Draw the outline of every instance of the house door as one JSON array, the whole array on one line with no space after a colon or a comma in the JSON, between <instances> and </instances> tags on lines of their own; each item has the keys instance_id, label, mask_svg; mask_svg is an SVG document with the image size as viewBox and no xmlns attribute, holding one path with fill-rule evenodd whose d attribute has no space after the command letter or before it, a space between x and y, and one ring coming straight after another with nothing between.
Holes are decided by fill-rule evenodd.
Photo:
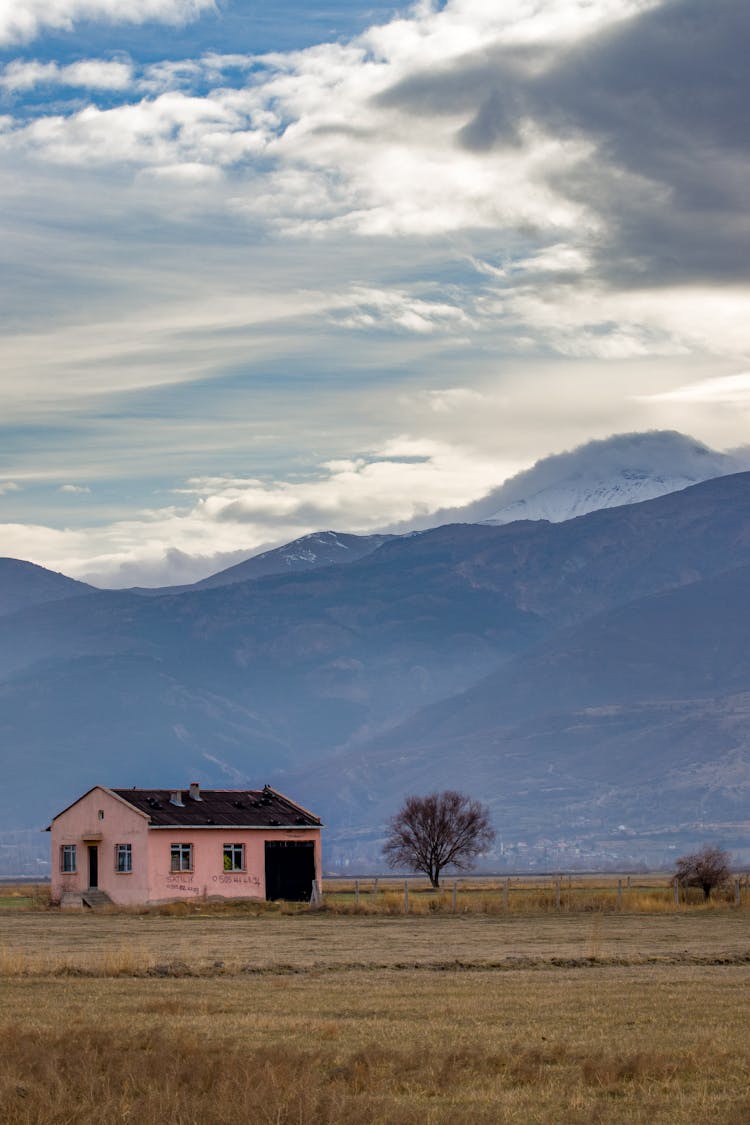
<instances>
[{"instance_id":1,"label":"house door","mask_svg":"<svg viewBox=\"0 0 750 1125\"><path fill-rule=\"evenodd\" d=\"M89 879L89 888L98 888L98 846L94 845L88 845Z\"/></svg>"},{"instance_id":2,"label":"house door","mask_svg":"<svg viewBox=\"0 0 750 1125\"><path fill-rule=\"evenodd\" d=\"M311 895L313 882L316 876L315 865L314 841L267 841L265 845L265 866L266 900L308 901Z\"/></svg>"}]
</instances>

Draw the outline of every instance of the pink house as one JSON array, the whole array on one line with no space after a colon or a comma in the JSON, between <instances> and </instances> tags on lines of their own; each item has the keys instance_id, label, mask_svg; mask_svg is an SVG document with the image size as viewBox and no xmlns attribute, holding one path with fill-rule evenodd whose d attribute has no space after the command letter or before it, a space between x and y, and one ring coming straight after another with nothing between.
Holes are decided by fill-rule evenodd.
<instances>
[{"instance_id":1,"label":"pink house","mask_svg":"<svg viewBox=\"0 0 750 1125\"><path fill-rule=\"evenodd\" d=\"M318 817L266 785L263 790L203 790L194 782L187 790L119 789L95 786L54 818L50 826L52 856L51 900L67 905L142 904L203 897L308 900L321 878L321 823Z\"/></svg>"}]
</instances>

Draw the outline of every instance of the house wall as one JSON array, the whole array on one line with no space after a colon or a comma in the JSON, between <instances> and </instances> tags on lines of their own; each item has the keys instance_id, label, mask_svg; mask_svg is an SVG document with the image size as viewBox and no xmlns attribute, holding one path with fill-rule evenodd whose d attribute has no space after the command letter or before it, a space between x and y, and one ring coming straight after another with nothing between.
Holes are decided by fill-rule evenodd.
<instances>
[{"instance_id":1,"label":"house wall","mask_svg":"<svg viewBox=\"0 0 750 1125\"><path fill-rule=\"evenodd\" d=\"M210 896L233 898L265 898L265 840L313 840L315 844L315 867L318 880L321 876L321 842L319 829L270 829L202 828L152 829L149 833L149 901L154 902ZM171 847L172 843L193 844L193 870L189 872L171 872ZM226 872L223 865L224 844L245 844L245 870L241 872Z\"/></svg>"},{"instance_id":2,"label":"house wall","mask_svg":"<svg viewBox=\"0 0 750 1125\"><path fill-rule=\"evenodd\" d=\"M125 905L146 902L148 897L148 861L149 847L147 818L102 788L97 787L56 818L51 824L51 901L58 902L64 892L80 893L89 887L89 844L98 848L98 887L109 894L114 902ZM118 873L115 869L115 845L131 843L133 870L129 873ZM68 844L76 845L76 873L61 873L61 847Z\"/></svg>"},{"instance_id":3,"label":"house wall","mask_svg":"<svg viewBox=\"0 0 750 1125\"><path fill-rule=\"evenodd\" d=\"M209 896L265 899L265 840L314 840L316 878L320 881L322 868L320 829L251 829L190 827L178 829L151 828L147 817L101 787L97 787L56 818L51 824L51 893L53 902L59 902L63 894L85 892L89 885L88 844L98 848L98 886L117 904L132 905ZM174 873L171 868L171 843L192 844L193 870ZM232 843L245 845L245 869L241 871L224 871L223 845ZM118 844L131 844L132 872L116 872L115 849ZM77 867L74 873L66 874L61 871L61 847L73 843L77 850Z\"/></svg>"}]
</instances>

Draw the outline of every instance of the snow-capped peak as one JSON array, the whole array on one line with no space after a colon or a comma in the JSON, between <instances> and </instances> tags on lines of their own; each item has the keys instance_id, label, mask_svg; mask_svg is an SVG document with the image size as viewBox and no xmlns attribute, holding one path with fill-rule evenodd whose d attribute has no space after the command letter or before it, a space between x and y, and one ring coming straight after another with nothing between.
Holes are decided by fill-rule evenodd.
<instances>
[{"instance_id":1,"label":"snow-capped peak","mask_svg":"<svg viewBox=\"0 0 750 1125\"><path fill-rule=\"evenodd\" d=\"M585 444L571 451L548 457L508 481L484 500L483 506L487 514L479 517L482 522L503 524L522 519L542 519L559 522L596 510L647 500L720 476L750 468L750 455L719 453L694 439L673 431L653 431L618 435Z\"/></svg>"}]
</instances>

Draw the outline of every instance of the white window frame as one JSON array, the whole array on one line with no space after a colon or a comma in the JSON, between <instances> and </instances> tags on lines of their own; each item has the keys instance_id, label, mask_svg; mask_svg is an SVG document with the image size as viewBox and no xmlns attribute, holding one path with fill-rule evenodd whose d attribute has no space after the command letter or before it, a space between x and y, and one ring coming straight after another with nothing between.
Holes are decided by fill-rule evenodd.
<instances>
[{"instance_id":1,"label":"white window frame","mask_svg":"<svg viewBox=\"0 0 750 1125\"><path fill-rule=\"evenodd\" d=\"M64 844L60 846L60 872L63 874L72 874L77 873L77 844Z\"/></svg>"},{"instance_id":2,"label":"white window frame","mask_svg":"<svg viewBox=\"0 0 750 1125\"><path fill-rule=\"evenodd\" d=\"M245 843L223 843L223 870L228 873L233 872L244 872L246 869L245 856ZM231 865L227 867L227 859L229 859ZM236 861L239 857L239 867Z\"/></svg>"},{"instance_id":3,"label":"white window frame","mask_svg":"<svg viewBox=\"0 0 750 1125\"><path fill-rule=\"evenodd\" d=\"M132 845L129 843L119 843L115 845L114 852L115 872L121 874L132 873Z\"/></svg>"},{"instance_id":4,"label":"white window frame","mask_svg":"<svg viewBox=\"0 0 750 1125\"><path fill-rule=\"evenodd\" d=\"M193 871L193 843L172 843L170 846L170 873L175 874Z\"/></svg>"}]
</instances>

